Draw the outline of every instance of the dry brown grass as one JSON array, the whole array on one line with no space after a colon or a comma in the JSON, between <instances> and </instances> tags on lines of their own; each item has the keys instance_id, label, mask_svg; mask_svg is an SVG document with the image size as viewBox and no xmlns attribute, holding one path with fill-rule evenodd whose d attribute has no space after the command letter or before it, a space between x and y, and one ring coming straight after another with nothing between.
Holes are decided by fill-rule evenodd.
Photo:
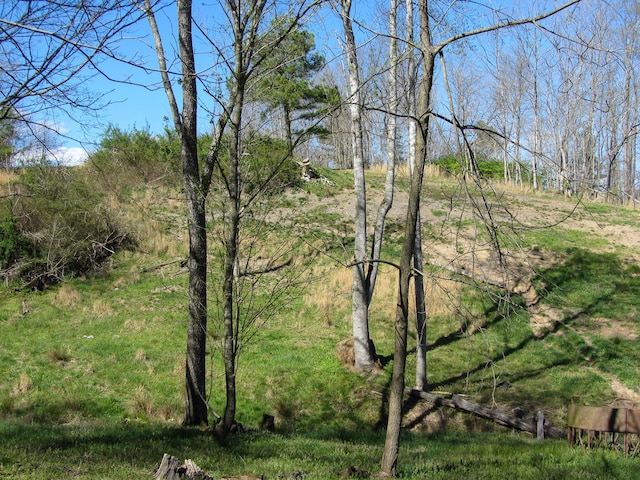
<instances>
[{"instance_id":1,"label":"dry brown grass","mask_svg":"<svg viewBox=\"0 0 640 480\"><path fill-rule=\"evenodd\" d=\"M425 178L441 178L446 176L441 167L433 164L427 164L425 167L424 174ZM395 167L396 178L408 178L410 175L410 169L408 165L400 165ZM367 172L373 174L384 175L386 172L386 164L377 164L368 168Z\"/></svg>"},{"instance_id":2,"label":"dry brown grass","mask_svg":"<svg viewBox=\"0 0 640 480\"><path fill-rule=\"evenodd\" d=\"M140 349L136 352L135 361L138 362L145 362L147 359L147 355L144 349Z\"/></svg>"},{"instance_id":3,"label":"dry brown grass","mask_svg":"<svg viewBox=\"0 0 640 480\"><path fill-rule=\"evenodd\" d=\"M341 312L350 312L352 280L353 274L350 268L332 268L316 272L319 278L314 282L314 290L304 297L306 306L316 310L318 317L327 325L333 324ZM460 283L451 280L427 278L425 282L425 298L428 317L454 315L456 301L460 295ZM377 318L395 319L397 291L397 273L394 267L382 267L379 272L371 308ZM410 318L415 318L415 304L412 300L410 304ZM414 298L414 288L412 282L410 298Z\"/></svg>"},{"instance_id":4,"label":"dry brown grass","mask_svg":"<svg viewBox=\"0 0 640 480\"><path fill-rule=\"evenodd\" d=\"M72 307L78 304L82 299L81 294L75 289L67 284L63 284L56 293L54 297L54 304L59 307L63 307L68 308Z\"/></svg>"},{"instance_id":5,"label":"dry brown grass","mask_svg":"<svg viewBox=\"0 0 640 480\"><path fill-rule=\"evenodd\" d=\"M99 299L94 301L89 312L86 312L87 309L85 309L85 313L87 313L91 316L96 317L101 317L112 316L114 315L114 311L111 305L106 302Z\"/></svg>"},{"instance_id":6,"label":"dry brown grass","mask_svg":"<svg viewBox=\"0 0 640 480\"><path fill-rule=\"evenodd\" d=\"M135 391L133 397L130 401L130 409L131 413L135 416L144 415L148 416L152 416L155 410L153 399L151 395L144 386L138 386Z\"/></svg>"},{"instance_id":7,"label":"dry brown grass","mask_svg":"<svg viewBox=\"0 0 640 480\"><path fill-rule=\"evenodd\" d=\"M125 203L115 195L110 195L107 201L108 207L115 215L122 224L126 226L126 230L132 233L137 240L139 249L143 251L178 258L185 255L188 250L188 240L184 219L183 204L177 192L159 191L149 188L140 194L132 196L131 200ZM140 221L143 216L145 221Z\"/></svg>"},{"instance_id":8,"label":"dry brown grass","mask_svg":"<svg viewBox=\"0 0 640 480\"><path fill-rule=\"evenodd\" d=\"M12 170L0 169L0 191L6 189L8 184L16 181L19 176L16 172Z\"/></svg>"},{"instance_id":9,"label":"dry brown grass","mask_svg":"<svg viewBox=\"0 0 640 480\"><path fill-rule=\"evenodd\" d=\"M30 377L26 373L22 372L19 377L18 382L14 386L12 393L13 396L17 396L25 393L33 388L33 383Z\"/></svg>"},{"instance_id":10,"label":"dry brown grass","mask_svg":"<svg viewBox=\"0 0 640 480\"><path fill-rule=\"evenodd\" d=\"M47 354L47 356L52 363L61 364L66 364L72 360L71 349L67 346L62 347L55 347L50 350Z\"/></svg>"},{"instance_id":11,"label":"dry brown grass","mask_svg":"<svg viewBox=\"0 0 640 480\"><path fill-rule=\"evenodd\" d=\"M320 320L326 325L330 325L334 324L337 313L349 307L353 273L351 269L345 268L321 268L314 272L316 279L313 290L307 294L304 298L305 305L310 308L315 309Z\"/></svg>"},{"instance_id":12,"label":"dry brown grass","mask_svg":"<svg viewBox=\"0 0 640 480\"><path fill-rule=\"evenodd\" d=\"M136 320L138 319L129 319L125 321L124 326L127 329L134 332L140 331L146 327L146 320L144 319Z\"/></svg>"}]
</instances>

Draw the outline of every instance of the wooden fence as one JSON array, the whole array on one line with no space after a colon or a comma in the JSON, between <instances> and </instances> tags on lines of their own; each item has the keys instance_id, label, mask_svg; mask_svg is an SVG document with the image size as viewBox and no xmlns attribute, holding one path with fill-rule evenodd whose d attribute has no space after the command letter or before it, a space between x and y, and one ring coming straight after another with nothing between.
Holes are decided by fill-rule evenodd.
<instances>
[{"instance_id":1,"label":"wooden fence","mask_svg":"<svg viewBox=\"0 0 640 480\"><path fill-rule=\"evenodd\" d=\"M581 446L584 450L602 447L622 450L626 455L637 456L640 452L640 409L633 408L598 406L583 406L571 404L568 410L568 439L569 445Z\"/></svg>"}]
</instances>

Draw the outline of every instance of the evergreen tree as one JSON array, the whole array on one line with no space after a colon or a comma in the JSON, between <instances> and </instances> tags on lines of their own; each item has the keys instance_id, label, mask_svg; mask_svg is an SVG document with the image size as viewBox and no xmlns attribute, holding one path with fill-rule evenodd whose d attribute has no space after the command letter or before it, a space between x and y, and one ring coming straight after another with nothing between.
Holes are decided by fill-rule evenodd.
<instances>
[{"instance_id":1,"label":"evergreen tree","mask_svg":"<svg viewBox=\"0 0 640 480\"><path fill-rule=\"evenodd\" d=\"M265 102L270 110L282 108L286 130L286 139L290 148L293 148L293 138L304 131L306 136L328 134L328 129L318 120L341 101L336 86L312 85L313 76L323 68L325 61L323 56L315 52L315 42L313 34L307 31L291 27L291 20L287 18L279 18L274 21L273 28L261 40L262 48L273 48L272 52L261 65L252 93L253 100ZM305 127L294 131L293 124L297 121L306 121ZM278 39L275 48L271 46Z\"/></svg>"}]
</instances>

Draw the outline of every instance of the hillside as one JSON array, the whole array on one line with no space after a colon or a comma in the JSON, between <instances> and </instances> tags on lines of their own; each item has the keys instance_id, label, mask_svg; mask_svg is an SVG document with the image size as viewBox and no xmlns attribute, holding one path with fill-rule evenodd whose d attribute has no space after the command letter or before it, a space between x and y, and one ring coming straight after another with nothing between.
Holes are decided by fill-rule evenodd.
<instances>
[{"instance_id":1,"label":"hillside","mask_svg":"<svg viewBox=\"0 0 640 480\"><path fill-rule=\"evenodd\" d=\"M557 337L571 336L583 364L575 365L574 376L589 371L608 384L609 391L598 402L607 404L616 401L640 406L640 378L635 373L638 357L631 353L639 332L638 315L639 302L633 298L638 293L640 268L640 211L591 201L497 186L487 187L483 197L475 185L467 189L449 179L433 177L427 180L421 213L426 234L423 242L426 261L431 266L428 284L437 284L440 277L472 279L480 289L496 287L518 297L527 323L534 338L547 342L547 348L554 348ZM328 214L336 213L342 218L352 218L353 206L351 192L343 192L334 197L316 200ZM403 223L407 201L407 191L397 191L388 221L391 225ZM598 368L596 358L609 355L628 366L621 379L612 373L610 367ZM486 234L487 217L501 229L501 262ZM372 188L369 204L374 213L383 193ZM577 402L586 393L586 401L594 401L589 391L577 390L571 398ZM620 346L620 352L599 352L594 342L607 350L613 344ZM445 317L460 316L459 306L450 307ZM629 342L630 356L622 352L621 344ZM514 406L508 394L503 396L510 406ZM438 311L437 299L430 307ZM579 291L595 289L590 295ZM561 423L564 413L555 415Z\"/></svg>"},{"instance_id":2,"label":"hillside","mask_svg":"<svg viewBox=\"0 0 640 480\"><path fill-rule=\"evenodd\" d=\"M428 300L428 379L433 391L459 394L488 407L508 411L517 407L529 416L542 409L550 422L563 427L569 403L640 405L640 353L636 347L640 326L640 210L497 186L483 197L477 186L461 187L454 178L427 177L422 209ZM200 453L210 447L197 433L176 433L182 415L186 313L186 270L181 263L187 252L181 193L152 185L134 190L117 205L123 222L133 230L139 245L112 256L101 271L39 292L1 290L0 400L1 437L10 439L8 450L0 454L0 477L17 478L32 470L54 478L57 464L38 467L33 453L60 452L60 442L69 441L70 452L85 441L108 445L108 436L121 435L130 453L93 447L87 453L92 462L125 462L111 478L124 478L127 463L135 464L133 478L147 478L166 450L181 458L196 456L198 465L217 474L227 473L240 454L254 471L261 457L279 458L263 436L251 439L251 455L240 444L212 458ZM387 386L392 365L395 270L384 266L371 308L371 333L384 366L379 374L363 378L339 364L334 346L349 336L351 271L345 266L351 259L352 176L349 172L325 171L331 183L311 183L283 195L265 218L277 228L267 238L274 245L293 235L303 239L308 262L298 259L307 281L287 298L277 314L260 319L258 330L243 346L238 369L239 421L252 431L259 427L263 414L275 415L277 442L292 438L300 446L284 460L264 466L267 472L337 468L328 458L340 458L342 468L354 463L373 470L379 459ZM488 422L425 403L407 402L406 427L417 435L432 434L433 446L423 447L421 437L408 437L403 468L420 478L458 460L431 460L416 464L416 452L447 447L453 435L494 431L518 445L513 433ZM219 414L224 406L223 378L217 332L216 271L212 266L210 303L211 405ZM389 217L383 259L393 262L398 258L406 200L406 178L401 176ZM369 208L374 215L382 190L383 173L370 171ZM501 256L491 249L485 219L493 220L500 242ZM329 449L309 458L303 451L308 440ZM414 355L409 355L407 386L412 385ZM26 426L47 426L41 434ZM66 441L60 426L76 438ZM151 436L147 445L138 440L142 434ZM483 439L489 446L500 442L492 437ZM215 263L215 238L212 234L212 259ZM591 465L573 469L587 472Z\"/></svg>"}]
</instances>

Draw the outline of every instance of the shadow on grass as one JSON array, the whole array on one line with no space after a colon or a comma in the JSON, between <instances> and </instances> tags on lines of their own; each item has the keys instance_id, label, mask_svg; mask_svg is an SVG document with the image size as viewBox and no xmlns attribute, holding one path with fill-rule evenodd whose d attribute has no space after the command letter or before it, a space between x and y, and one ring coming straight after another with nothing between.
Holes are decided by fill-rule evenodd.
<instances>
[{"instance_id":1,"label":"shadow on grass","mask_svg":"<svg viewBox=\"0 0 640 480\"><path fill-rule=\"evenodd\" d=\"M542 272L534 281L539 287L543 285L544 301L560 308L564 307L574 310L579 310L588 316L599 316L614 320L618 320L637 313L640 308L640 266L635 264L625 265L616 253L597 253L578 248L571 248L566 250L566 257L564 262Z\"/></svg>"},{"instance_id":2,"label":"shadow on grass","mask_svg":"<svg viewBox=\"0 0 640 480\"><path fill-rule=\"evenodd\" d=\"M126 424L95 421L76 425L56 425L28 424L15 420L0 421L0 478L108 478L112 479L151 478L157 469L164 454L168 453L182 460L192 459L202 468L216 478L223 475L262 474L267 478L291 478L295 472L318 470L326 473L316 478L336 478L340 470L354 464L373 469L379 460L378 448L384 443L384 432L368 429L357 431L344 431L334 427L285 434L251 431L230 435L224 445L216 442L210 432L195 428L172 427L160 424Z\"/></svg>"},{"instance_id":3,"label":"shadow on grass","mask_svg":"<svg viewBox=\"0 0 640 480\"><path fill-rule=\"evenodd\" d=\"M543 295L541 302L555 309L561 316L551 322L546 330L535 334L531 331L510 339L516 344L510 345L508 336L503 348L460 372L429 383L429 389L434 390L481 381L478 376L500 362L509 362L509 371L500 377L508 389L513 383L523 387L503 398L542 407L558 408L575 395L583 393L587 372L582 371L585 366L591 368L592 380L600 377L598 371L613 373L633 384L638 380L634 368L623 369L632 362L640 362L640 353L631 347L631 342L617 334L610 338L599 337L591 318L606 318L607 329L615 331L616 322L634 321L640 308L640 267L633 265L626 266L616 254L607 253L601 254L575 248L567 251L566 260L539 274L535 281ZM494 301L484 310L486 321L481 330L501 329L506 316L499 314L499 301ZM439 337L428 346L429 352L479 334L456 331ZM606 381L602 380L587 396L594 395L602 401L607 401ZM488 393L498 386L495 381L488 384ZM553 375L563 379L551 386ZM578 391L564 391L577 383ZM421 421L431 411L426 411L414 423ZM412 406L409 398L405 409L410 410ZM527 362L527 355L536 355ZM585 380L575 380L574 374ZM535 392L535 399L530 393Z\"/></svg>"},{"instance_id":4,"label":"shadow on grass","mask_svg":"<svg viewBox=\"0 0 640 480\"><path fill-rule=\"evenodd\" d=\"M89 420L67 425L49 425L22 422L18 419L0 420L0 478L128 478L144 478L151 478L165 452L184 459L192 456L194 451L211 450L213 442L199 430L159 425L145 425Z\"/></svg>"}]
</instances>

